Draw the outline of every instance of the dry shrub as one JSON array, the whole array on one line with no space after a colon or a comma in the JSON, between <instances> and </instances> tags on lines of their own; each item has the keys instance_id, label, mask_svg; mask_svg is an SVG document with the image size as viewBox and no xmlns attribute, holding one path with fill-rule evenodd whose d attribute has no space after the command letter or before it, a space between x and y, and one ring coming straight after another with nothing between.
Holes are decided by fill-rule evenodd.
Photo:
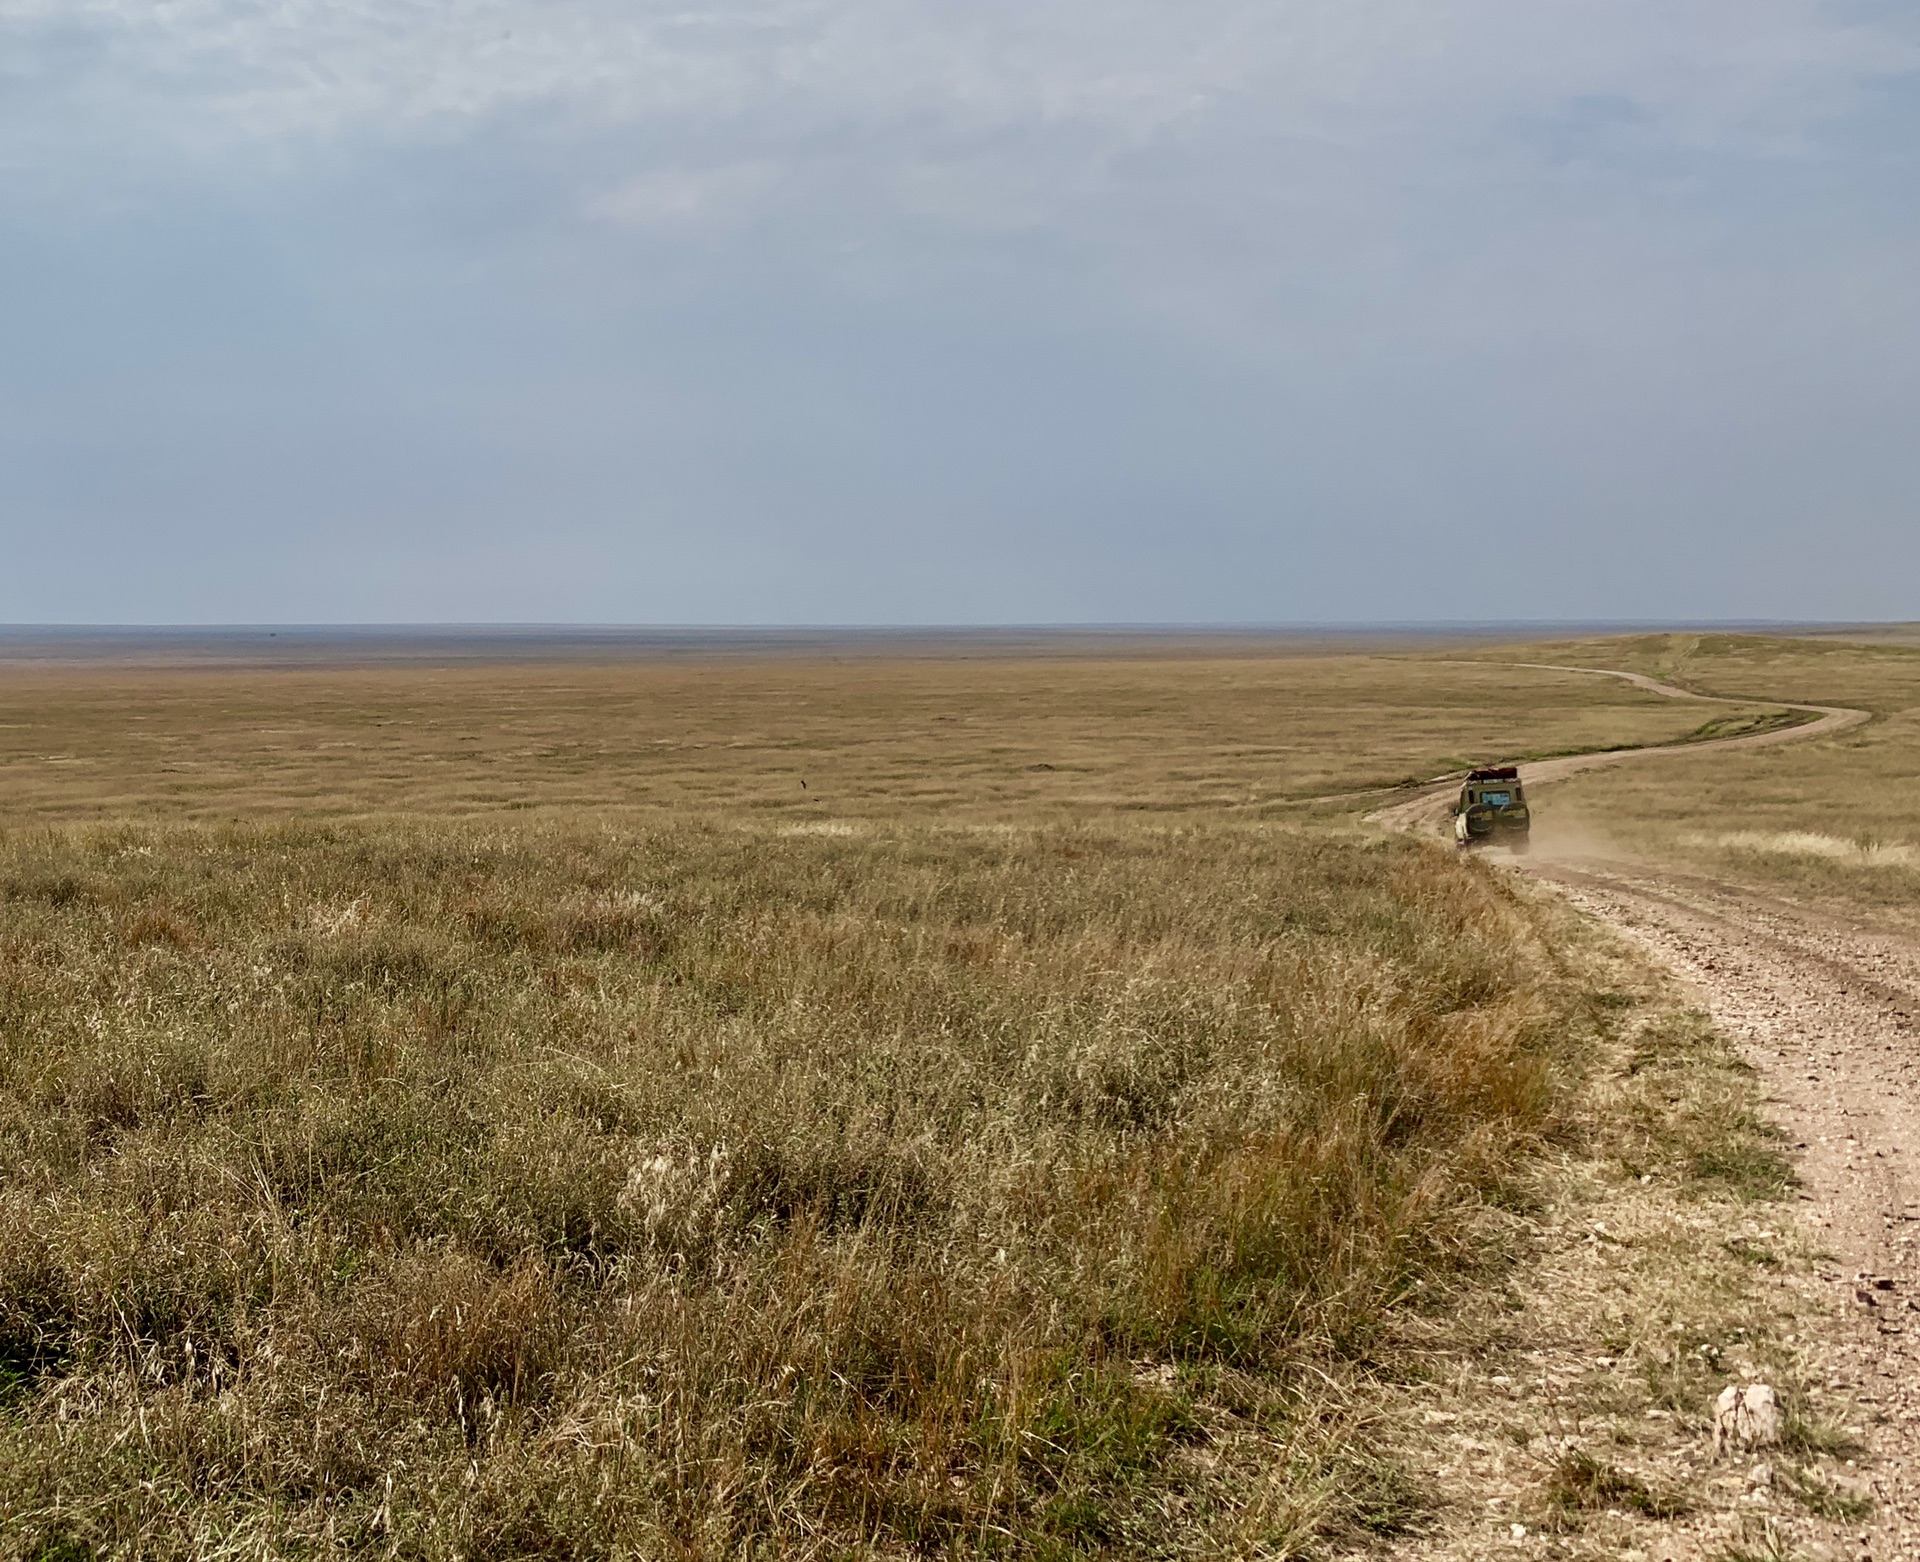
<instances>
[{"instance_id":1,"label":"dry shrub","mask_svg":"<svg viewBox=\"0 0 1920 1562\"><path fill-rule=\"evenodd\" d=\"M658 957L668 945L668 924L665 905L658 897L634 890L612 890L574 896L554 914L551 924L552 946L567 953L620 952L643 958Z\"/></svg>"},{"instance_id":2,"label":"dry shrub","mask_svg":"<svg viewBox=\"0 0 1920 1562\"><path fill-rule=\"evenodd\" d=\"M66 1281L42 1223L26 1199L14 1194L0 1198L0 1407L35 1390L44 1379L69 1365L76 1343L78 1321Z\"/></svg>"},{"instance_id":3,"label":"dry shrub","mask_svg":"<svg viewBox=\"0 0 1920 1562\"><path fill-rule=\"evenodd\" d=\"M659 957L669 945L670 923L664 902L655 895L630 889L574 890L550 907L530 906L491 894L470 900L459 909L460 922L469 936L486 945L505 950L568 954L622 953L641 958Z\"/></svg>"},{"instance_id":4,"label":"dry shrub","mask_svg":"<svg viewBox=\"0 0 1920 1562\"><path fill-rule=\"evenodd\" d=\"M47 1103L71 1115L90 1144L104 1143L157 1118L169 1122L203 1113L212 1105L211 1065L205 1048L190 1041L164 1040L143 1045L115 1047L72 1058Z\"/></svg>"},{"instance_id":5,"label":"dry shrub","mask_svg":"<svg viewBox=\"0 0 1920 1562\"><path fill-rule=\"evenodd\" d=\"M195 949L201 942L197 931L189 920L177 912L159 907L144 907L125 922L122 939L130 948L159 945L181 950Z\"/></svg>"},{"instance_id":6,"label":"dry shrub","mask_svg":"<svg viewBox=\"0 0 1920 1562\"><path fill-rule=\"evenodd\" d=\"M780 1227L804 1220L824 1231L923 1226L944 1221L948 1201L923 1166L891 1145L835 1145L806 1156L767 1142L755 1142L724 1158L723 1180L716 1199L730 1224L751 1230L765 1222Z\"/></svg>"},{"instance_id":7,"label":"dry shrub","mask_svg":"<svg viewBox=\"0 0 1920 1562\"><path fill-rule=\"evenodd\" d=\"M422 1254L396 1265L363 1302L372 1312L361 1325L372 1343L375 1359L400 1377L407 1391L450 1398L462 1415L485 1402L512 1405L541 1398L564 1357L566 1330L562 1301L545 1264L536 1257L526 1257L502 1270L467 1252L455 1249Z\"/></svg>"}]
</instances>

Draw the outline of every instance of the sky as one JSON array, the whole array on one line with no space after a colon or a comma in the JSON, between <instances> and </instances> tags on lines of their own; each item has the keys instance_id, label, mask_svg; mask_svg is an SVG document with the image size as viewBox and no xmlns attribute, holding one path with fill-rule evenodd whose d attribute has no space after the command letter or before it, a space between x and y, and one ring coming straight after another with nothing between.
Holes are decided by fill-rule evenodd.
<instances>
[{"instance_id":1,"label":"sky","mask_svg":"<svg viewBox=\"0 0 1920 1562\"><path fill-rule=\"evenodd\" d=\"M1538 619L1913 619L1920 605L1920 5L1799 0L243 0L239 0L0 0L0 622L1211 623Z\"/></svg>"}]
</instances>

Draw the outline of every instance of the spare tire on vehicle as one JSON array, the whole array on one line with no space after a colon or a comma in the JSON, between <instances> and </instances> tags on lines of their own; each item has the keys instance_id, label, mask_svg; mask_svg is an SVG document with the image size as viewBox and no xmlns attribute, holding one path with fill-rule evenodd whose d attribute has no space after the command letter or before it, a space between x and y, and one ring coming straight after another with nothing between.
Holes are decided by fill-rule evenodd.
<instances>
[{"instance_id":1,"label":"spare tire on vehicle","mask_svg":"<svg viewBox=\"0 0 1920 1562\"><path fill-rule=\"evenodd\" d=\"M1489 845L1506 846L1516 854L1524 854L1530 843L1530 816L1517 766L1494 766L1470 770L1453 811L1455 842L1463 851Z\"/></svg>"}]
</instances>

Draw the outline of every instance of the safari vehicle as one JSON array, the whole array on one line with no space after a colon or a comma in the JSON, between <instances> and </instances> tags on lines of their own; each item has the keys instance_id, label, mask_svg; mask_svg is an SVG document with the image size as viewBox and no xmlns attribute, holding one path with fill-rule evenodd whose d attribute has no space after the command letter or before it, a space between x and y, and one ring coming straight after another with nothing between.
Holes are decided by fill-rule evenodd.
<instances>
[{"instance_id":1,"label":"safari vehicle","mask_svg":"<svg viewBox=\"0 0 1920 1562\"><path fill-rule=\"evenodd\" d=\"M1469 773L1454 809L1454 834L1457 845L1463 849L1492 844L1504 845L1516 854L1526 853L1529 844L1530 818L1516 766L1476 768Z\"/></svg>"}]
</instances>

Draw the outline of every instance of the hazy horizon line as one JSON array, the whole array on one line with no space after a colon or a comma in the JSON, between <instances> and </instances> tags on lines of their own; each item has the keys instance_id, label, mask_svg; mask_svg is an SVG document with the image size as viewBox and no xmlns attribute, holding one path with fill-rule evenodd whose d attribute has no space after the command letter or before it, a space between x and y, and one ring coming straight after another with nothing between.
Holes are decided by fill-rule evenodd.
<instances>
[{"instance_id":1,"label":"hazy horizon line","mask_svg":"<svg viewBox=\"0 0 1920 1562\"><path fill-rule=\"evenodd\" d=\"M1442 618L1274 620L807 621L753 621L429 620L77 622L0 622L0 636L134 635L343 634L654 634L695 635L811 634L1188 633L1316 633L1525 629L1652 630L1824 629L1901 627L1920 624L1918 619L1599 617L1591 618Z\"/></svg>"}]
</instances>

